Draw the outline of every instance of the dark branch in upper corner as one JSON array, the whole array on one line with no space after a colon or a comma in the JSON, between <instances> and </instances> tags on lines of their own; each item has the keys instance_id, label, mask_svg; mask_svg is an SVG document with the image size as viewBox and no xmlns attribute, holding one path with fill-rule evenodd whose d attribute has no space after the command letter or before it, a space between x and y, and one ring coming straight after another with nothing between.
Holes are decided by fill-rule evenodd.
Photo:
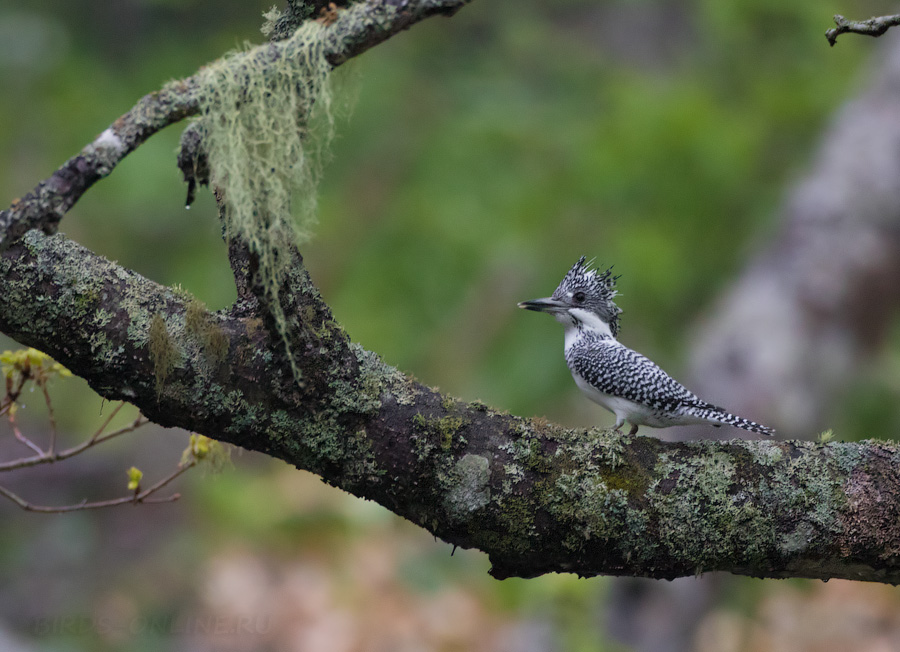
<instances>
[{"instance_id":1,"label":"dark branch in upper corner","mask_svg":"<svg viewBox=\"0 0 900 652\"><path fill-rule=\"evenodd\" d=\"M48 234L54 234L63 216L94 183L108 175L121 160L151 136L165 127L197 114L200 109L197 77L190 77L183 80L172 82L159 91L146 96L49 177L20 199L15 200L8 209L0 211L0 253L31 229L39 229ZM436 14L450 15L471 0L370 0L366 2L357 2L339 10L337 17L328 27L329 31L326 58L335 67L373 47L417 22ZM288 18L281 29L296 28L301 13L291 13L290 8L302 4L293 0L285 14Z\"/></svg>"},{"instance_id":2,"label":"dark branch in upper corner","mask_svg":"<svg viewBox=\"0 0 900 652\"><path fill-rule=\"evenodd\" d=\"M876 17L861 21L856 21L848 20L841 15L834 15L834 21L837 27L827 30L825 35L830 45L834 46L839 35L846 33L853 33L866 35L876 37L883 35L889 28L900 25L900 14Z\"/></svg>"}]
</instances>

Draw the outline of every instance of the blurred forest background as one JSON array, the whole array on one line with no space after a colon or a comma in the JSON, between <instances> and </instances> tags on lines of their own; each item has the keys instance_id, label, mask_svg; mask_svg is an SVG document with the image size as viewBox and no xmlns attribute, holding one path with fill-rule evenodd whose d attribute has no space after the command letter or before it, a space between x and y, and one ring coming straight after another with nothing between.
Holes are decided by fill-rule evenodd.
<instances>
[{"instance_id":1,"label":"blurred forest background","mask_svg":"<svg viewBox=\"0 0 900 652\"><path fill-rule=\"evenodd\" d=\"M771 236L788 187L806 171L834 111L864 88L884 43L850 35L830 49L822 35L835 12L858 18L890 12L889 4L854 0L618 0L477 0L450 20L431 19L365 54L336 74L343 106L320 193L320 226L303 252L314 280L353 339L423 382L468 400L574 427L611 424L612 417L580 396L563 362L561 329L551 320L516 310L516 301L548 295L582 253L621 273L622 340L682 377L692 333L754 252ZM482 552L457 551L381 508L326 487L317 478L262 456L234 451L234 468L217 475L191 473L175 487L184 495L178 503L56 516L26 514L10 503L0 503L0 650L374 651L601 651L630 649L612 638L606 614L612 579L551 576L530 580L492 581ZM0 204L27 192L143 96L247 41L261 42L261 14L273 0L1 0L0 19ZM150 139L83 198L61 224L68 237L163 284L179 284L216 310L236 297L212 200L205 192L189 212L174 155L183 123ZM900 600L894 588L847 583L737 579L729 582L714 608L700 615L690 646L699 651L900 649ZM187 433L150 427L69 462L0 476L0 482L43 504L60 504L123 495L131 464L152 480L173 469L187 443ZM897 328L825 419L842 441L900 433L900 332ZM101 422L101 400L76 378L54 384L56 414L67 442L92 431ZM38 440L47 420L36 395L19 417ZM4 460L23 452L0 423L0 454ZM18 346L2 337L0 350Z\"/></svg>"}]
</instances>

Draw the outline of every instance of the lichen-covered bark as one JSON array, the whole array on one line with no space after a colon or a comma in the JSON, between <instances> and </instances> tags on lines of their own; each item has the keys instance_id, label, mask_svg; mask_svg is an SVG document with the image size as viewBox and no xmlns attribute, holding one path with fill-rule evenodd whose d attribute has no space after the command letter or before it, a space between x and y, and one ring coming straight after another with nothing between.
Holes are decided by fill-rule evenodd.
<instances>
[{"instance_id":1,"label":"lichen-covered bark","mask_svg":"<svg viewBox=\"0 0 900 652\"><path fill-rule=\"evenodd\" d=\"M419 384L348 340L299 264L284 286L282 298L291 315L292 348L303 373L303 384L296 384L264 310L249 297L226 313L208 314L190 297L177 294L97 256L65 238L32 231L0 257L0 329L24 343L47 351L110 399L128 399L159 424L182 427L278 457L356 495L374 500L455 545L487 551L496 577L531 576L553 571L586 574L622 574L669 578L717 569L763 577L838 577L900 583L900 472L900 448L889 443L825 444L750 441L669 443L646 437L630 438L600 430L578 431L498 413L481 404L465 404ZM167 351L162 382L159 352Z\"/></svg>"}]
</instances>

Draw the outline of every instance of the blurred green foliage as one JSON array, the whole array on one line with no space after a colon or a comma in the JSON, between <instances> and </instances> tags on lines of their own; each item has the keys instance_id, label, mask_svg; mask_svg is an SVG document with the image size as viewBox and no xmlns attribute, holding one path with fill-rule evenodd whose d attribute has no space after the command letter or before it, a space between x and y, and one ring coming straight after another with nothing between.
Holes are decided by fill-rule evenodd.
<instances>
[{"instance_id":1,"label":"blurred green foliage","mask_svg":"<svg viewBox=\"0 0 900 652\"><path fill-rule=\"evenodd\" d=\"M889 10L875 2L732 0L590 2L586 0L476 0L450 20L432 19L374 49L337 72L351 118L341 120L321 189L318 231L303 251L314 279L353 338L428 384L523 415L545 415L572 427L606 422L607 415L583 401L564 366L558 325L515 309L516 301L548 295L571 264L583 253L620 273L623 340L677 374L689 328L775 225L778 205L788 184L801 173L832 112L863 85L873 41L848 37L830 49L823 35L834 12L863 17ZM6 0L0 8L0 189L7 202L29 190L144 95L173 78L185 76L247 39L260 43L261 14L272 1L102 0L87 2ZM187 213L175 155L181 124L153 137L83 198L62 223L62 230L83 244L164 284L180 284L215 310L229 305L235 295L213 204L206 192ZM282 551L306 545L311 530L329 547L367 536L357 525L363 511L347 502L298 510L266 472L191 482L190 521L207 545L185 532L142 560L141 570L160 569L161 587L180 586L171 575L201 565L210 548L236 539ZM410 557L401 575L416 589L465 580L498 609L552 621L562 650L613 650L595 634L606 584L555 577L495 584L484 578L484 556L459 553L450 564L443 547ZM876 381L878 393L865 385L852 418L843 418L837 435L844 439L900 422L896 388ZM73 389L60 399L60 420L73 429L97 419L98 400L87 401L88 388ZM97 549L100 526L73 515L67 522L88 551ZM30 540L7 530L0 537L0 562L12 564ZM171 610L165 588L152 588L144 579L138 600L146 609ZM131 641L131 649L164 649L152 638ZM114 583L138 570L106 573ZM180 562L167 568L174 550Z\"/></svg>"}]
</instances>

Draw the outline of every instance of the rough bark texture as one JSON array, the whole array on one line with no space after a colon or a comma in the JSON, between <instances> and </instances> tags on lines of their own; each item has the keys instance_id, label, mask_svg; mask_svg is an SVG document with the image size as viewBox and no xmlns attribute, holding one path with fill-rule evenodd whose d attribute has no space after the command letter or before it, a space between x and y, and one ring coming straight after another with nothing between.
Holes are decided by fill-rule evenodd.
<instances>
[{"instance_id":1,"label":"rough bark texture","mask_svg":"<svg viewBox=\"0 0 900 652\"><path fill-rule=\"evenodd\" d=\"M348 341L299 264L282 291L291 319L292 348L303 373L302 387L295 383L265 314L252 300L198 320L192 301L95 255L63 237L32 231L0 258L0 329L24 343L47 351L110 399L126 399L161 425L182 427L274 456L315 473L344 490L375 501L458 546L487 551L497 578L566 571L583 575L622 574L669 578L717 569L763 577L840 577L900 583L900 533L894 525L900 516L900 449L891 443L819 444L757 441L668 443L649 437L630 438L600 430L574 431L495 412L480 404L465 404L420 385ZM216 334L225 335L226 348L208 346Z\"/></svg>"},{"instance_id":2,"label":"rough bark texture","mask_svg":"<svg viewBox=\"0 0 900 652\"><path fill-rule=\"evenodd\" d=\"M209 313L196 301L107 261L66 238L34 230L17 239L8 236L0 262L0 330L55 357L107 398L129 400L160 425L181 427L283 459L351 493L375 501L455 545L487 551L496 577L529 577L552 571L671 578L715 570L765 577L838 577L900 583L900 531L896 528L900 490L900 448L889 443L829 444L748 441L672 443L597 430L578 431L495 412L483 404L466 404L421 385L349 341L312 284L298 255L277 296L288 319L289 344L303 381L295 382L263 294L253 285L253 257L237 242L228 247L240 291L238 302L228 311ZM343 11L335 27L335 64L431 13L452 11L460 2L395 2L360 2ZM75 166L76 178L61 196L72 202L96 179L100 168ZM38 194L25 205L37 207L33 224L51 231L57 215ZM341 21L357 11L357 31L341 31ZM21 218L0 222L13 235L23 228ZM119 159L105 159L103 175L125 154L115 148Z\"/></svg>"}]
</instances>

